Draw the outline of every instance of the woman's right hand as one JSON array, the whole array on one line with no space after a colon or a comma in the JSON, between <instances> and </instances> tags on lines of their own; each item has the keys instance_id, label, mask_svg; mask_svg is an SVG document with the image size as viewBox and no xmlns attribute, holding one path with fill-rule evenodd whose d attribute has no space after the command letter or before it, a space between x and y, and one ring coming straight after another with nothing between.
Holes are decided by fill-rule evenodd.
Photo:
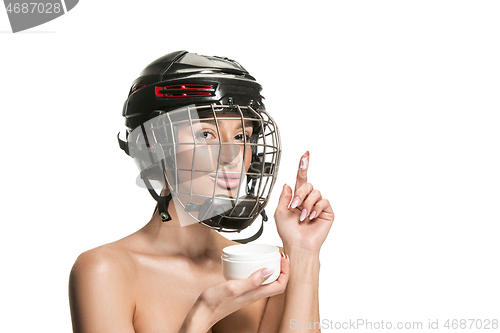
<instances>
[{"instance_id":1,"label":"woman's right hand","mask_svg":"<svg viewBox=\"0 0 500 333\"><path fill-rule=\"evenodd\" d=\"M281 260L281 273L276 281L266 285L261 285L272 273L266 276L262 276L263 268L255 272L249 277L241 280L230 280L215 285L202 292L198 298L194 307L198 307L198 310L208 316L209 328L213 325L230 314L265 297L270 297L284 292L289 278L289 260L282 255Z\"/></svg>"}]
</instances>

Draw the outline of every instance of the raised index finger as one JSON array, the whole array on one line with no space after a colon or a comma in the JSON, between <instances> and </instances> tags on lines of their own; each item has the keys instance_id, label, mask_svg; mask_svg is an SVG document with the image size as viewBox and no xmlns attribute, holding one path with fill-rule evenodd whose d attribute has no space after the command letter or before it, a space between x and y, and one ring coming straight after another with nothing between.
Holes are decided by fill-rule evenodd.
<instances>
[{"instance_id":1,"label":"raised index finger","mask_svg":"<svg viewBox=\"0 0 500 333\"><path fill-rule=\"evenodd\" d=\"M307 174L309 163L309 151L307 151L301 158L299 165L295 187L294 193L303 185L307 183Z\"/></svg>"}]
</instances>

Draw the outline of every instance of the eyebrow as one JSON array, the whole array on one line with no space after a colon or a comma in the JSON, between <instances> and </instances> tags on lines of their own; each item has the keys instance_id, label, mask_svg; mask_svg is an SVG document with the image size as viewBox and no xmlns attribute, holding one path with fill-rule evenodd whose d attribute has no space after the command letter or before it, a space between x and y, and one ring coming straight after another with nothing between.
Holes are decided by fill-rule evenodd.
<instances>
[{"instance_id":1,"label":"eyebrow","mask_svg":"<svg viewBox=\"0 0 500 333\"><path fill-rule=\"evenodd\" d=\"M206 119L200 118L202 119L198 119L197 122L202 123L207 123L213 125L215 125L215 119L213 118L204 118ZM219 117L218 120L239 120L240 125L241 123L241 118L235 117L227 118L223 117ZM253 127L252 124L253 121L248 119L244 119L244 127Z\"/></svg>"}]
</instances>

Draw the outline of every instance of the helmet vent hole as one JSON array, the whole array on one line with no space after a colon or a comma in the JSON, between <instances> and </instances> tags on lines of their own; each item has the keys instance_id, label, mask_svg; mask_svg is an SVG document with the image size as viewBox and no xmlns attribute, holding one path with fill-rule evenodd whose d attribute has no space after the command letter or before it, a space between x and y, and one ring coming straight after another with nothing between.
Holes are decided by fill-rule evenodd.
<instances>
[{"instance_id":1,"label":"helmet vent hole","mask_svg":"<svg viewBox=\"0 0 500 333\"><path fill-rule=\"evenodd\" d=\"M213 96L215 95L215 91L214 87L209 85L191 84L179 84L175 85L171 85L163 87L156 86L156 97L196 97Z\"/></svg>"}]
</instances>

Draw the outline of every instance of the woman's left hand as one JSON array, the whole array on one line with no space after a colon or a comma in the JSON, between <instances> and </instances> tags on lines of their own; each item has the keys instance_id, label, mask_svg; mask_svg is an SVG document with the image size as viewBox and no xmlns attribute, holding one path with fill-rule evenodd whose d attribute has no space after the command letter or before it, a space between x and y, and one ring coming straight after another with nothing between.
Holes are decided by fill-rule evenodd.
<instances>
[{"instance_id":1,"label":"woman's left hand","mask_svg":"<svg viewBox=\"0 0 500 333\"><path fill-rule=\"evenodd\" d=\"M285 184L282 191L276 211L274 215L278 233L282 240L285 248L289 248L294 247L313 252L318 253L329 232L334 219L334 212L328 200L322 197L321 192L313 188L312 184L307 183L307 172L309 164L309 151L301 157L292 201L292 190L289 186Z\"/></svg>"}]
</instances>

